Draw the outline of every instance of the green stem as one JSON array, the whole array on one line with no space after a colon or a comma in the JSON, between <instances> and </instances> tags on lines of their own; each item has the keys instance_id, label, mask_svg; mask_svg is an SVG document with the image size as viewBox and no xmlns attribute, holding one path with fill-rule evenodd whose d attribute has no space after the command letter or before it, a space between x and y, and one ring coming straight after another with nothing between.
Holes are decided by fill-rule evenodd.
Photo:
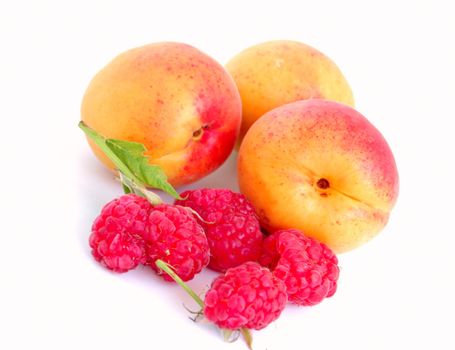
<instances>
[{"instance_id":1,"label":"green stem","mask_svg":"<svg viewBox=\"0 0 455 350\"><path fill-rule=\"evenodd\" d=\"M177 283L192 297L201 308L204 308L204 304L202 300L184 281L171 269L170 265L159 259L155 262L155 263L158 268L159 268L165 272Z\"/></svg>"},{"instance_id":2,"label":"green stem","mask_svg":"<svg viewBox=\"0 0 455 350\"><path fill-rule=\"evenodd\" d=\"M190 295L196 302L201 308L204 308L204 303L200 297L175 273L172 269L170 265L163 261L159 259L155 263L157 267L164 271ZM240 331L249 349L252 350L252 345L253 339L250 330L246 328L241 328ZM230 337L233 331L224 329L223 334L226 341Z\"/></svg>"}]
</instances>

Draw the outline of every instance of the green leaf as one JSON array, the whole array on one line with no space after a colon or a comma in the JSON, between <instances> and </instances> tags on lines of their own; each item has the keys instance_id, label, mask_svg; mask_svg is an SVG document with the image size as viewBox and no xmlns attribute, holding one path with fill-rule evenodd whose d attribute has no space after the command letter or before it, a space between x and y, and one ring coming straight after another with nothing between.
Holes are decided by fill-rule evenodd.
<instances>
[{"instance_id":1,"label":"green leaf","mask_svg":"<svg viewBox=\"0 0 455 350\"><path fill-rule=\"evenodd\" d=\"M148 158L143 154L147 151L144 145L139 143L112 139L107 139L106 144L115 154L143 184L149 187L161 189L175 198L180 198L177 192L167 180L167 177L162 169L158 166L149 164Z\"/></svg>"},{"instance_id":2,"label":"green leaf","mask_svg":"<svg viewBox=\"0 0 455 350\"><path fill-rule=\"evenodd\" d=\"M116 168L126 176L132 180L137 180L131 172L115 154L106 144L106 140L103 136L99 134L94 130L89 127L82 121L79 124L79 126L84 132L105 154L114 164Z\"/></svg>"},{"instance_id":3,"label":"green leaf","mask_svg":"<svg viewBox=\"0 0 455 350\"><path fill-rule=\"evenodd\" d=\"M148 159L144 154L147 150L143 144L139 143L113 139L106 139L81 121L79 126L85 133L106 155L114 164L117 169L135 185L137 186L139 190L146 191L146 189L140 187L150 187L162 190L177 199L181 199L177 192L167 180L167 177L159 166L149 164ZM124 185L125 192L134 190L129 183ZM146 193L144 195L148 197Z\"/></svg>"}]
</instances>

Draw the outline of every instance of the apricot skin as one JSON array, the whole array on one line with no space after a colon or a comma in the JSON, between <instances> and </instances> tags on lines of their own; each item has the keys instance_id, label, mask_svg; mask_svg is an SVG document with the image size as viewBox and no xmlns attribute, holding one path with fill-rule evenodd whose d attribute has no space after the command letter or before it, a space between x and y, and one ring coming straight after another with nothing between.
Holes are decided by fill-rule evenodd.
<instances>
[{"instance_id":1,"label":"apricot skin","mask_svg":"<svg viewBox=\"0 0 455 350\"><path fill-rule=\"evenodd\" d=\"M348 251L363 244L380 232L387 222L398 195L399 184L398 173L393 155L384 137L366 118L352 108L335 102L320 100L308 100L290 103L264 114L248 131L239 150L238 170L240 190L253 204L263 226L270 231L286 228L296 228L325 243L338 253Z\"/></svg>"},{"instance_id":2,"label":"apricot skin","mask_svg":"<svg viewBox=\"0 0 455 350\"><path fill-rule=\"evenodd\" d=\"M265 113L284 104L299 100L316 98L336 101L354 107L354 98L350 87L340 70L335 63L322 53L308 45L298 42L297 41L272 41L259 44L246 49L233 58L227 63L226 67L234 79L240 92L243 106L243 112L241 134L241 139L252 124Z\"/></svg>"},{"instance_id":3,"label":"apricot skin","mask_svg":"<svg viewBox=\"0 0 455 350\"><path fill-rule=\"evenodd\" d=\"M214 60L194 47L179 43L164 42L139 47L120 54L95 76L88 87L84 96L81 109L82 119L85 123L106 137L139 142L144 144L148 150L149 162L161 166L167 175L170 183L177 186L195 181L205 176L220 166L230 154L237 138L241 119L241 100L234 82L224 68ZM114 168L112 164L93 142L89 141L96 156L109 168Z\"/></svg>"}]
</instances>

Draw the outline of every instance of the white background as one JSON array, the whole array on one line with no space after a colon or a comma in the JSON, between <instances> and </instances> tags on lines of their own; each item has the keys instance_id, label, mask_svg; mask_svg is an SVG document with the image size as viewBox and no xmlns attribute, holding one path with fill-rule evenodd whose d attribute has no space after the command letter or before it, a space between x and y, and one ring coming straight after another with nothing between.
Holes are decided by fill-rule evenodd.
<instances>
[{"instance_id":1,"label":"white background","mask_svg":"<svg viewBox=\"0 0 455 350\"><path fill-rule=\"evenodd\" d=\"M386 137L396 157L401 179L400 196L387 227L377 238L359 249L340 256L341 273L338 291L335 296L312 308L288 307L279 320L262 331L254 333L256 349L444 349L454 349L455 248L454 244L455 188L455 31L452 1L376 1L278 1L273 3L264 1L234 1L163 1L42 1L36 2L0 1L0 136L2 165L0 265L0 349L9 349L246 349L244 343L226 344L212 326L190 322L182 303L194 308L194 304L177 286L164 283L144 267L124 275L111 274L94 262L90 255L87 242L91 223L104 203L121 193L120 187L93 157L77 125L82 94L92 76L114 56L126 49L151 42L170 40L192 44L223 63L241 50L253 44L274 39L294 39L312 45L332 58L344 72L354 91L358 110L369 118ZM192 187L200 185L237 188L235 176L235 159L231 158L219 171ZM206 271L190 283L195 290L203 292L216 274Z\"/></svg>"}]
</instances>

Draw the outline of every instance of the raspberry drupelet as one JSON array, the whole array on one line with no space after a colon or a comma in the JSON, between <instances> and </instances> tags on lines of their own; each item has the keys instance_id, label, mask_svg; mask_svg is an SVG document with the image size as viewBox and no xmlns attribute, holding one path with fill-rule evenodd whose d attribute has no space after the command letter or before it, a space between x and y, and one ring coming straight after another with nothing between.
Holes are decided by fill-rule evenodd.
<instances>
[{"instance_id":1,"label":"raspberry drupelet","mask_svg":"<svg viewBox=\"0 0 455 350\"><path fill-rule=\"evenodd\" d=\"M336 291L339 274L338 260L336 256L326 245L306 236L300 231L293 229L281 230L275 232L264 240L263 245L263 251L260 261L261 264L270 268L275 276L283 281L286 285L287 294L290 302L295 304L309 306L318 304L325 298L331 297Z\"/></svg>"},{"instance_id":2,"label":"raspberry drupelet","mask_svg":"<svg viewBox=\"0 0 455 350\"><path fill-rule=\"evenodd\" d=\"M144 233L143 237L145 242L147 259L146 264L150 266L167 281L172 281L171 277L156 267L155 261L159 259L172 266L174 270L181 279L185 281L190 280L208 264L209 260L209 247L205 233L194 217L186 208L177 205L161 204L153 207L148 217L147 224L147 229Z\"/></svg>"},{"instance_id":3,"label":"raspberry drupelet","mask_svg":"<svg viewBox=\"0 0 455 350\"><path fill-rule=\"evenodd\" d=\"M89 243L92 250L92 254L97 261L107 268L116 272L125 272L135 268L139 264L145 262L145 249L142 237L147 228L146 222L150 210L152 206L145 198L132 194L128 194L113 200L105 205L98 216L93 223Z\"/></svg>"},{"instance_id":4,"label":"raspberry drupelet","mask_svg":"<svg viewBox=\"0 0 455 350\"><path fill-rule=\"evenodd\" d=\"M257 261L261 253L262 237L259 222L255 213L254 209L245 196L227 189L197 189L199 190L186 191L180 194L185 199L176 201L177 204L189 207L198 213L202 220L198 219L206 234L210 248L211 255L210 260L209 267L214 270L224 272L229 268L237 266L248 261Z\"/></svg>"},{"instance_id":5,"label":"raspberry drupelet","mask_svg":"<svg viewBox=\"0 0 455 350\"><path fill-rule=\"evenodd\" d=\"M285 307L287 300L285 284L281 280L277 278L267 269L254 262L247 262L237 267L231 268L223 275L215 279L205 297L204 304L204 314L207 319L214 323L219 327L224 329L235 330L243 328L259 330L265 327L273 321L277 319Z\"/></svg>"}]
</instances>

